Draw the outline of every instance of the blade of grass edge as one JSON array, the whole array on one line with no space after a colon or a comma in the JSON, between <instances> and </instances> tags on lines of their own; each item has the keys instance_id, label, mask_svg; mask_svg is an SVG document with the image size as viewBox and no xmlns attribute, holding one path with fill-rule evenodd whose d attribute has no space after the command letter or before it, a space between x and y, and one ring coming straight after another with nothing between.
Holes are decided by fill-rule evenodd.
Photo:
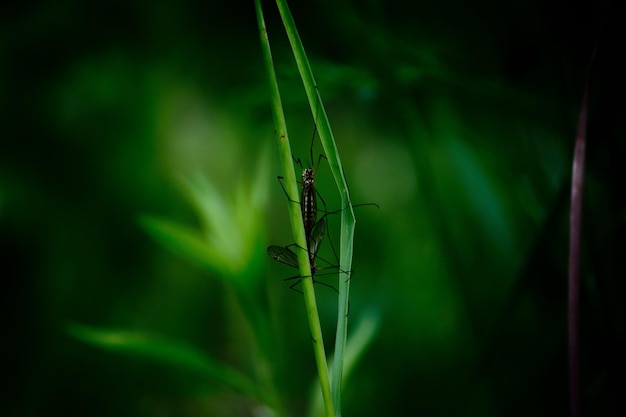
<instances>
[{"instance_id":1,"label":"blade of grass edge","mask_svg":"<svg viewBox=\"0 0 626 417\"><path fill-rule=\"evenodd\" d=\"M318 121L317 127L326 157L340 194L342 203L340 246L340 270L345 271L351 271L354 230L356 221L350 198L347 184L332 131L307 57L292 16L285 0L276 0L294 55L307 95L314 120ZM349 296L349 275L342 279L342 273L340 273L339 283L338 314L334 356L332 386L333 401L335 406L336 417L341 415L341 384L347 335L348 304ZM316 113L321 111L321 119Z\"/></svg>"},{"instance_id":2,"label":"blade of grass edge","mask_svg":"<svg viewBox=\"0 0 626 417\"><path fill-rule=\"evenodd\" d=\"M283 170L284 184L290 200L299 201L296 183L295 172L290 145L288 138L286 123L282 107L276 75L274 69L270 46L260 0L255 0L255 6L264 60L270 84L274 122L278 135L278 141L279 153ZM297 256L302 278L302 286L310 329L313 341L314 351L322 393L328 417L333 417L335 413L332 398L327 364L312 278L308 254L306 250L298 250ZM288 202L291 224L295 241L300 248L307 248L303 221L299 205Z\"/></svg>"}]
</instances>

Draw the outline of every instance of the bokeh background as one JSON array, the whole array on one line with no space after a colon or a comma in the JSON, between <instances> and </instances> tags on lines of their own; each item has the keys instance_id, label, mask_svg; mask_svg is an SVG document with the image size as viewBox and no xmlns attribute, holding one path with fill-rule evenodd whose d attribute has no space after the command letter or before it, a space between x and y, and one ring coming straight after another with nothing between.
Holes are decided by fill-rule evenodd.
<instances>
[{"instance_id":1,"label":"bokeh background","mask_svg":"<svg viewBox=\"0 0 626 417\"><path fill-rule=\"evenodd\" d=\"M291 242L286 200L275 177L280 174L266 78L252 1L55 1L4 4L0 18L2 149L0 153L0 252L3 282L3 381L0 414L28 416L271 416L258 399L226 384L223 371L207 371L206 361L229 367L273 392L283 415L304 415L310 407L315 367L302 299L282 279L296 272L267 258L264 246ZM351 328L368 316L376 325L343 390L345 416L415 415L432 416L568 416L566 302L569 190L573 145L586 71L594 44L599 47L592 72L581 261L582 404L586 415L606 416L624 413L622 383L625 367L624 261L626 213L623 164L625 152L623 15L616 2L477 1L473 2L321 1L290 4L328 112L355 203L376 202L381 208L358 207L350 312ZM307 161L314 125L275 5L265 1L266 17L295 156ZM318 293L327 347L332 348L336 294L321 286ZM317 182L330 210L340 209L329 168L321 163ZM338 245L336 219L330 218L330 236Z\"/></svg>"}]
</instances>

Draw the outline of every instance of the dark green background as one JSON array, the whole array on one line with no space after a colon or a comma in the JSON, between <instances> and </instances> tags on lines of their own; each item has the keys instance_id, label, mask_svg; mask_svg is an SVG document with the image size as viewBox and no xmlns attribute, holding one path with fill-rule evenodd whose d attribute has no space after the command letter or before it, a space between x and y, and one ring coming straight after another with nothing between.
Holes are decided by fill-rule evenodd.
<instances>
[{"instance_id":1,"label":"dark green background","mask_svg":"<svg viewBox=\"0 0 626 417\"><path fill-rule=\"evenodd\" d=\"M568 416L566 293L570 169L585 72L594 43L600 40L592 73L581 267L582 402L586 415L603 416L625 412L618 384L623 381L625 337L624 300L626 211L623 168L625 151L623 15L615 4L529 1L486 2L320 1L292 9L331 121L354 202L378 202L380 209L358 208L351 304L351 324L369 310L380 315L380 331L346 385L343 412L348 416ZM277 348L270 360L280 395L291 415L303 415L316 371L301 297L280 280L295 271L267 260L263 246L291 242L286 201L275 178L280 172L253 2L169 1L122 1L92 2L63 0L6 4L0 14L2 149L0 156L0 247L3 283L3 398L0 414L28 416L250 416L255 402L191 372L140 357L107 352L70 336L68 324L149 332L185 342L246 374L252 374L245 306L216 270L203 268L157 243L139 224L140 215L150 214L199 228L198 217L176 185L178 177L204 174L230 202L241 185L263 196L255 227L247 274L258 277L254 289L273 326L268 337ZM313 123L275 5L266 2L266 18L295 155L306 161ZM318 291L328 346L332 346L335 293L322 287ZM317 182L330 210L339 208L328 167L322 161Z\"/></svg>"}]
</instances>

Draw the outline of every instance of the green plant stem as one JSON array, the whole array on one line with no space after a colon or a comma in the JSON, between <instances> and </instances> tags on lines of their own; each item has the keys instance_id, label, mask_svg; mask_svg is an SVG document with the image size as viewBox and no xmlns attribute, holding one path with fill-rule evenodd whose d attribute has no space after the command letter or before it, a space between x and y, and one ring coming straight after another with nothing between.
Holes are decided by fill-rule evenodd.
<instances>
[{"instance_id":1,"label":"green plant stem","mask_svg":"<svg viewBox=\"0 0 626 417\"><path fill-rule=\"evenodd\" d=\"M298 201L298 191L291 151L284 114L282 107L276 75L274 69L270 46L261 6L260 0L255 0L255 5L264 59L270 84L274 122L278 135L279 154L283 168L283 174L285 189L291 201ZM313 341L314 352L325 406L328 417L333 417L335 414L333 405L327 364L312 278L308 253L306 249L299 249L297 253L299 267L302 278L302 286L310 329ZM289 203L289 211L295 242L301 248L307 248L304 226L299 204Z\"/></svg>"},{"instance_id":2,"label":"green plant stem","mask_svg":"<svg viewBox=\"0 0 626 417\"><path fill-rule=\"evenodd\" d=\"M308 60L286 0L276 0L296 61L307 95L314 120L319 121L317 126L324 151L340 194L342 203L340 253L340 271L351 271L354 230L356 221L351 203L347 184L332 131ZM345 347L346 349L349 288L350 282L348 273L339 273L338 315L333 368L332 389L333 401L337 417L341 415L341 387Z\"/></svg>"}]
</instances>

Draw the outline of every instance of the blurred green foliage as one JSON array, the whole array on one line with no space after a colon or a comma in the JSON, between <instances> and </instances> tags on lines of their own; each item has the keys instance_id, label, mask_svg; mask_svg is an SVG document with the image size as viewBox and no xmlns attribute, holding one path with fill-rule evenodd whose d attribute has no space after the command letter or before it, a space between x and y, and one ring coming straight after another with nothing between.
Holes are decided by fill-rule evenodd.
<instances>
[{"instance_id":1,"label":"blurred green foliage","mask_svg":"<svg viewBox=\"0 0 626 417\"><path fill-rule=\"evenodd\" d=\"M308 410L315 369L302 299L281 280L294 272L267 259L264 246L290 243L286 201L278 183L272 120L252 2L84 2L64 0L53 2L22 2L3 6L0 27L3 145L0 154L0 240L3 268L6 378L0 415L205 416L266 415L265 399L290 416ZM626 91L622 16L611 3L521 2L333 2L320 0L291 6L329 114L355 203L377 202L381 209L358 208L350 318L353 327L372 309L382 316L380 331L345 383L344 415L513 416L567 415L566 296L569 179L574 136L586 68L593 44L600 39L592 80L582 251L582 402L587 415L619 415L626 329L623 303L626 212L623 165L626 133L620 104ZM265 13L296 158L307 159L313 123L275 7L268 2ZM320 287L318 295L327 344L332 345L336 295ZM329 171L322 163L317 182L330 210L340 208ZM338 222L328 226L337 237Z\"/></svg>"}]
</instances>

